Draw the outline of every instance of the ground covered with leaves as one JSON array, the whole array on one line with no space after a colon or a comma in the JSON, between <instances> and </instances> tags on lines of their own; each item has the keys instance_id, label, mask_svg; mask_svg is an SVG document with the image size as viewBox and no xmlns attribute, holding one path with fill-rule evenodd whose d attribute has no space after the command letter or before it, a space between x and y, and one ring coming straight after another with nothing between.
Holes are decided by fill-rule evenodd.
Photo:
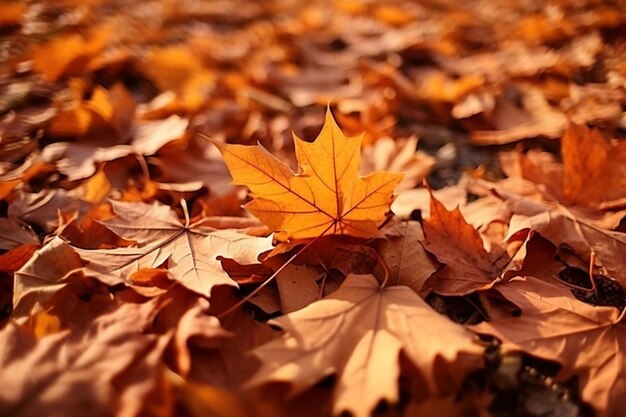
<instances>
[{"instance_id":1,"label":"ground covered with leaves","mask_svg":"<svg viewBox=\"0 0 626 417\"><path fill-rule=\"evenodd\" d=\"M626 4L622 1L448 1L333 1L67 0L6 0L0 9L0 416L178 416L201 417L376 416L615 417L623 415L626 392L626 141Z\"/></svg>"}]
</instances>

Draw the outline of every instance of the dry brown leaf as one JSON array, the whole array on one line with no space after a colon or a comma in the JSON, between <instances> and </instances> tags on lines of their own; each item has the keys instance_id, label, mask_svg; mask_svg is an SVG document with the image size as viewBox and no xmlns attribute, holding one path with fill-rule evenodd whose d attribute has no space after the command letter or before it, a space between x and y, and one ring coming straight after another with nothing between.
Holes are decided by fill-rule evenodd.
<instances>
[{"instance_id":1,"label":"dry brown leaf","mask_svg":"<svg viewBox=\"0 0 626 417\"><path fill-rule=\"evenodd\" d=\"M105 416L116 415L128 417L138 416L144 407L143 401L157 386L160 369L158 363L168 339L141 333L149 324L154 312L154 306L149 303L142 305L127 303L110 313L99 317L89 326L79 331L64 332L46 336L37 342L19 327L11 323L0 332L0 360L4 370L0 375L0 383L4 388L0 393L0 414L18 417L39 417L44 409L49 416Z\"/></svg>"},{"instance_id":2,"label":"dry brown leaf","mask_svg":"<svg viewBox=\"0 0 626 417\"><path fill-rule=\"evenodd\" d=\"M426 296L432 288L432 283L428 282L430 277L436 272L439 266L430 257L420 242L424 242L424 235L420 222L401 222L396 228L399 232L400 236L391 236L387 239L381 240L379 247L379 252L388 269L388 285L403 285L409 287L422 297Z\"/></svg>"},{"instance_id":3,"label":"dry brown leaf","mask_svg":"<svg viewBox=\"0 0 626 417\"><path fill-rule=\"evenodd\" d=\"M238 286L221 267L218 256L234 259L241 263L256 263L259 254L272 248L271 238L262 238L252 237L233 230L216 230L211 222L211 218L201 219L193 223L181 221L171 207L157 204L133 203L112 201L113 208L118 217L100 222L124 239L138 241L140 246L105 250L90 250L76 249L80 256L88 262L85 272L110 285L122 283L133 284L129 280L130 275L141 268L157 268L166 263L171 277L193 291L208 297L215 285ZM216 223L220 224L223 220L218 218Z\"/></svg>"},{"instance_id":4,"label":"dry brown leaf","mask_svg":"<svg viewBox=\"0 0 626 417\"><path fill-rule=\"evenodd\" d=\"M35 253L30 260L15 272L14 279L13 310L12 318L22 324L29 316L44 310L43 304L67 284L66 279L83 268L83 264L79 256L60 237L55 237Z\"/></svg>"},{"instance_id":5,"label":"dry brown leaf","mask_svg":"<svg viewBox=\"0 0 626 417\"><path fill-rule=\"evenodd\" d=\"M31 228L22 224L14 218L9 217L5 218L0 218L0 249L7 250L17 247L23 244L34 243L38 243L39 240Z\"/></svg>"},{"instance_id":6,"label":"dry brown leaf","mask_svg":"<svg viewBox=\"0 0 626 417\"><path fill-rule=\"evenodd\" d=\"M474 291L490 288L500 275L502 268L508 259L496 251L490 253L485 249L483 241L479 232L466 222L458 208L449 211L431 194L430 216L423 224L425 236L423 243L425 248L436 256L438 260L446 265L433 279L434 291L447 295L464 295Z\"/></svg>"},{"instance_id":7,"label":"dry brown leaf","mask_svg":"<svg viewBox=\"0 0 626 417\"><path fill-rule=\"evenodd\" d=\"M569 289L539 279L528 277L523 281L514 281L495 287L503 296L520 308L522 312L520 317L507 317L473 326L474 330L480 333L488 333L502 339L508 348L520 349L534 355L561 363L562 368L558 376L562 381L576 374L579 378L583 399L593 405L599 417L616 417L622 414L622 400L626 394L626 371L624 353L626 349L626 328L624 324L617 322L619 311L611 307L595 307L584 303L574 298Z\"/></svg>"},{"instance_id":8,"label":"dry brown leaf","mask_svg":"<svg viewBox=\"0 0 626 417\"><path fill-rule=\"evenodd\" d=\"M232 338L232 334L221 327L220 322L216 317L208 314L209 304L207 300L199 297L182 316L176 325L176 329L173 338L173 344L175 349L177 369L183 376L187 376L190 371L192 363L192 359L189 349L190 344L204 348L218 348L221 341ZM180 303L180 301L174 298L173 303Z\"/></svg>"},{"instance_id":9,"label":"dry brown leaf","mask_svg":"<svg viewBox=\"0 0 626 417\"><path fill-rule=\"evenodd\" d=\"M558 212L544 212L537 215L530 217L516 215L512 217L508 234L509 238L520 231L527 230L535 231L558 247L564 245L570 248L582 259L589 260L592 252L605 270L607 275L619 282L622 287L626 289L626 267L623 262L626 257L626 234L602 229L583 220L579 220Z\"/></svg>"},{"instance_id":10,"label":"dry brown leaf","mask_svg":"<svg viewBox=\"0 0 626 417\"><path fill-rule=\"evenodd\" d=\"M571 124L562 139L561 149L563 160L563 196L567 205L573 205L594 206L599 208L626 205L626 146L620 142L609 143L598 130L592 129L582 126Z\"/></svg>"},{"instance_id":11,"label":"dry brown leaf","mask_svg":"<svg viewBox=\"0 0 626 417\"><path fill-rule=\"evenodd\" d=\"M399 354L403 351L424 377L424 391L434 395L452 391L464 375L482 365L482 350L462 327L435 312L408 287L397 286L381 289L377 280L371 275L349 275L339 289L329 296L302 309L272 321L287 332L284 336L252 351L264 364L248 385L253 386L273 381L283 381L291 384L293 393L300 392L327 376L337 374L337 380L334 392L333 414L349 411L358 417L368 417L381 399L396 403L398 399ZM423 336L431 332L438 334L437 340Z\"/></svg>"},{"instance_id":12,"label":"dry brown leaf","mask_svg":"<svg viewBox=\"0 0 626 417\"><path fill-rule=\"evenodd\" d=\"M188 379L225 389L234 390L239 390L243 382L250 378L259 366L258 360L248 353L249 351L277 337L277 333L264 323L259 322L246 312L241 309L220 318L221 326L227 331L232 333L232 337L223 339L220 349L209 349L198 347L190 349L191 363ZM218 315L239 301L232 288L224 287L217 287L211 301L210 314Z\"/></svg>"},{"instance_id":13,"label":"dry brown leaf","mask_svg":"<svg viewBox=\"0 0 626 417\"><path fill-rule=\"evenodd\" d=\"M60 188L55 189L44 189L37 193L28 193L20 190L15 193L13 201L9 205L8 211L9 217L17 218L24 221L24 222L40 226L45 232L50 232L63 225L62 216L68 216L82 214L87 210L87 205L85 202L72 198L68 192Z\"/></svg>"}]
</instances>

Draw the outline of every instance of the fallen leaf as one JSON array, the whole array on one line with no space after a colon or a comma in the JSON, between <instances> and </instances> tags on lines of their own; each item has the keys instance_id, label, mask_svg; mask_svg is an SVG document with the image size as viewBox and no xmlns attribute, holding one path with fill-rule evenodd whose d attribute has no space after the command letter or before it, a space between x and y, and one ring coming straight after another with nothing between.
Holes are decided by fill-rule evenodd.
<instances>
[{"instance_id":1,"label":"fallen leaf","mask_svg":"<svg viewBox=\"0 0 626 417\"><path fill-rule=\"evenodd\" d=\"M32 53L34 60L33 66L35 70L44 74L49 81L54 81L66 75L73 75L82 73L87 67L89 63L98 53L104 49L109 38L109 29L104 27L100 27L91 31L88 38L75 34L65 36L57 37L48 43L42 44L36 44L32 49Z\"/></svg>"},{"instance_id":2,"label":"fallen leaf","mask_svg":"<svg viewBox=\"0 0 626 417\"><path fill-rule=\"evenodd\" d=\"M210 297L211 289L216 285L238 286L221 267L218 256L234 259L241 263L255 263L259 254L272 248L271 238L262 238L252 237L234 230L216 230L211 224L211 218L200 219L194 223L181 222L175 212L168 206L156 204L135 203L112 201L112 206L118 217L100 222L124 239L138 241L140 246L105 250L92 250L76 249L79 255L88 262L85 272L110 285L122 283L131 284L129 277L132 273L142 268L158 268L165 263L173 279L195 292ZM224 220L218 218L216 223L220 224Z\"/></svg>"},{"instance_id":3,"label":"fallen leaf","mask_svg":"<svg viewBox=\"0 0 626 417\"><path fill-rule=\"evenodd\" d=\"M280 309L284 315L305 307L320 298L320 289L316 281L324 275L324 272L316 268L289 264L276 276L276 282L280 297Z\"/></svg>"},{"instance_id":4,"label":"fallen leaf","mask_svg":"<svg viewBox=\"0 0 626 417\"><path fill-rule=\"evenodd\" d=\"M346 138L333 119L331 113L327 111L325 124L315 142L309 144L295 136L296 156L300 164L300 173L294 174L285 163L276 158L261 146L226 145L214 142L222 153L236 184L249 186L255 198L244 207L278 233L281 240L288 238L311 238L327 233L348 235L367 238L379 236L378 225L382 222L392 200L392 191L401 180L403 175L384 172L373 173L364 178L358 177L360 138Z\"/></svg>"},{"instance_id":5,"label":"fallen leaf","mask_svg":"<svg viewBox=\"0 0 626 417\"><path fill-rule=\"evenodd\" d=\"M503 296L520 308L522 312L520 317L506 317L472 326L476 332L491 334L503 340L508 348L519 349L542 358L559 362L563 366L558 375L561 381L575 375L579 377L583 399L593 405L599 417L616 417L622 414L621 400L626 394L626 375L624 366L626 346L626 328L623 323L618 322L619 311L611 307L595 307L584 303L574 298L568 288L527 276L526 280L509 282L495 287Z\"/></svg>"},{"instance_id":6,"label":"fallen leaf","mask_svg":"<svg viewBox=\"0 0 626 417\"><path fill-rule=\"evenodd\" d=\"M46 128L49 135L62 138L68 137L76 137L81 138L90 133L90 141L94 141L96 136L103 142L108 144L122 142L126 140L129 134L129 129L132 124L135 111L136 104L128 91L120 84L116 84L108 90L100 86L96 86L88 100L82 100L84 86L78 82L74 92L70 87L70 91L74 97L69 97L69 103L63 103L63 110L59 110Z\"/></svg>"},{"instance_id":7,"label":"fallen leaf","mask_svg":"<svg viewBox=\"0 0 626 417\"><path fill-rule=\"evenodd\" d=\"M435 255L439 261L446 265L433 279L434 291L444 295L464 295L474 291L488 289L500 275L503 264L508 260L499 254L487 252L480 234L476 229L466 222L458 208L448 211L431 193L430 216L423 224L425 237L423 241L424 248Z\"/></svg>"},{"instance_id":8,"label":"fallen leaf","mask_svg":"<svg viewBox=\"0 0 626 417\"><path fill-rule=\"evenodd\" d=\"M397 236L392 236L381 241L379 245L379 252L388 269L388 285L401 285L409 287L424 298L432 288L432 284L428 280L438 269L438 265L430 257L420 242L424 242L424 235L420 222L402 222L397 227L401 234Z\"/></svg>"},{"instance_id":9,"label":"fallen leaf","mask_svg":"<svg viewBox=\"0 0 626 417\"><path fill-rule=\"evenodd\" d=\"M5 250L9 250L24 244L33 243L38 243L39 240L34 232L29 227L22 224L14 218L6 217L4 218L0 218L0 249Z\"/></svg>"},{"instance_id":10,"label":"fallen leaf","mask_svg":"<svg viewBox=\"0 0 626 417\"><path fill-rule=\"evenodd\" d=\"M6 272L13 273L22 267L40 247L39 243L27 243L16 247L3 254L0 254L0 272Z\"/></svg>"},{"instance_id":11,"label":"fallen leaf","mask_svg":"<svg viewBox=\"0 0 626 417\"><path fill-rule=\"evenodd\" d=\"M526 230L533 230L550 241L556 246L566 245L574 251L581 259L589 260L592 253L606 271L606 275L616 280L626 290L626 269L623 264L626 256L626 237L623 233L606 230L598 227L583 220L576 219L562 213L554 212L544 212L530 217L514 215L511 220L507 238L509 238L518 232Z\"/></svg>"},{"instance_id":12,"label":"fallen leaf","mask_svg":"<svg viewBox=\"0 0 626 417\"><path fill-rule=\"evenodd\" d=\"M71 247L60 238L56 236L35 253L14 275L13 318L17 323L23 323L30 316L44 309L43 304L53 296L59 290L67 285L66 279L83 268L83 264L79 256L73 251Z\"/></svg>"},{"instance_id":13,"label":"fallen leaf","mask_svg":"<svg viewBox=\"0 0 626 417\"><path fill-rule=\"evenodd\" d=\"M105 147L101 147L88 143L59 142L48 146L44 149L42 158L49 162L55 162L58 171L66 175L69 180L73 181L90 177L96 173L98 163L107 162L132 154L143 155L152 155L169 142L184 137L188 123L186 119L174 115L166 119L139 123L135 128L134 134L130 144Z\"/></svg>"},{"instance_id":14,"label":"fallen leaf","mask_svg":"<svg viewBox=\"0 0 626 417\"><path fill-rule=\"evenodd\" d=\"M149 304L139 305L129 303L121 306L111 313L97 318L92 324L81 331L63 332L46 336L37 342L12 322L0 332L0 360L5 371L0 374L0 382L4 388L0 393L0 414L18 417L37 417L45 409L46 414L53 416L102 416L117 415L130 417L140 415L145 397L157 386L157 376L160 369L158 362L168 339L141 333L148 324L155 307Z\"/></svg>"},{"instance_id":15,"label":"fallen leaf","mask_svg":"<svg viewBox=\"0 0 626 417\"><path fill-rule=\"evenodd\" d=\"M371 275L349 275L339 289L329 296L302 309L270 321L287 332L284 336L252 351L264 364L247 386L255 386L272 381L283 381L292 385L291 393L298 393L332 373L337 375L333 411L336 415L348 410L358 417L368 417L381 399L396 403L398 399L399 354L403 351L424 377L424 390L437 396L453 389L468 372L482 365L482 350L471 335L461 327L435 312L408 287L396 286L381 289L377 280ZM426 335L437 333L438 337L434 340Z\"/></svg>"},{"instance_id":16,"label":"fallen leaf","mask_svg":"<svg viewBox=\"0 0 626 417\"><path fill-rule=\"evenodd\" d=\"M25 222L40 226L47 232L50 232L62 225L61 219L63 214L83 214L87 209L87 205L85 202L71 198L67 191L60 189L44 189L37 193L28 193L20 190L15 193L14 200L9 204L8 213L10 217L17 218Z\"/></svg>"},{"instance_id":17,"label":"fallen leaf","mask_svg":"<svg viewBox=\"0 0 626 417\"><path fill-rule=\"evenodd\" d=\"M414 137L409 138L405 140L395 140L389 137L382 137L374 142L371 146L364 148L363 153L361 171L366 174L372 172L381 171L400 172L405 176L397 187L398 192L404 190L413 188L421 183L425 177L429 174L435 163L435 158L421 151L417 151L418 139Z\"/></svg>"},{"instance_id":18,"label":"fallen leaf","mask_svg":"<svg viewBox=\"0 0 626 417\"><path fill-rule=\"evenodd\" d=\"M27 9L27 5L25 3L17 1L10 1L3 5L2 11L0 11L0 27L2 28L14 26L19 25L22 20L23 16Z\"/></svg>"},{"instance_id":19,"label":"fallen leaf","mask_svg":"<svg viewBox=\"0 0 626 417\"><path fill-rule=\"evenodd\" d=\"M178 369L183 376L187 376L191 368L192 360L188 345L192 343L197 346L205 348L218 348L220 340L232 338L232 334L221 327L220 322L216 317L208 314L209 304L207 300L199 297L196 302L184 313L177 324L173 339L173 343L176 353L176 361Z\"/></svg>"},{"instance_id":20,"label":"fallen leaf","mask_svg":"<svg viewBox=\"0 0 626 417\"><path fill-rule=\"evenodd\" d=\"M585 126L570 124L562 139L561 149L563 161L563 195L567 205L593 205L600 208L626 204L626 167L626 146L619 142L609 143L598 130L590 129ZM598 183L604 185L599 187Z\"/></svg>"}]
</instances>

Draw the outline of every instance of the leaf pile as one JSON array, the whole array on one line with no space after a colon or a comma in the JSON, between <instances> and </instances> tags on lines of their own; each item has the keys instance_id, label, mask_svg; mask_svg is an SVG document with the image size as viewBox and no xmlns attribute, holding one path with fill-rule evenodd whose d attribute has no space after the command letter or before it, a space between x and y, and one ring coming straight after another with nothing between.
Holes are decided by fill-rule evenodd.
<instances>
[{"instance_id":1,"label":"leaf pile","mask_svg":"<svg viewBox=\"0 0 626 417\"><path fill-rule=\"evenodd\" d=\"M626 148L623 141L626 101L626 18L624 4L556 1L545 5L480 0L464 6L453 2L267 1L146 0L139 5L123 0L8 1L0 7L0 391L0 416L106 416L418 416L620 416L626 388L626 221Z\"/></svg>"}]
</instances>

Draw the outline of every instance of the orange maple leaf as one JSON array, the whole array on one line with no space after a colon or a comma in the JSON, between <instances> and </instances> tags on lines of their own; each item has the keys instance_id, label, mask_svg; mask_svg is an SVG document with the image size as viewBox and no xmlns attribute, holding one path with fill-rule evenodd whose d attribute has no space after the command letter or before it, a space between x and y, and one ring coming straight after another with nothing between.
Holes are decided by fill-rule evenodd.
<instances>
[{"instance_id":1,"label":"orange maple leaf","mask_svg":"<svg viewBox=\"0 0 626 417\"><path fill-rule=\"evenodd\" d=\"M327 233L348 235L365 238L380 236L378 228L391 204L393 191L402 179L402 173L375 172L363 177L359 176L361 136L349 138L344 135L328 110L324 126L314 143L308 143L294 135L296 157L299 164L299 172L295 173L283 162L272 155L262 146L229 145L213 142L219 148L230 171L235 184L248 186L254 198L244 207L274 231L279 232L277 238L282 240L290 238L312 238Z\"/></svg>"}]
</instances>

